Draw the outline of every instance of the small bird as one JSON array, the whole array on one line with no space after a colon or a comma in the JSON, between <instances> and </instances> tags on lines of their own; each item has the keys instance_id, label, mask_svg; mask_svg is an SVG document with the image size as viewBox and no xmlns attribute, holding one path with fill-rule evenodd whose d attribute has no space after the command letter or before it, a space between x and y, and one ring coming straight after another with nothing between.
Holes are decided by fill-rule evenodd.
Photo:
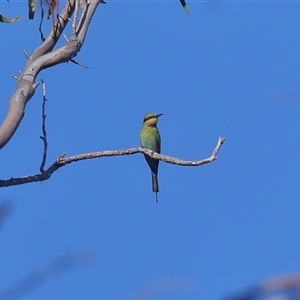
<instances>
[{"instance_id":1,"label":"small bird","mask_svg":"<svg viewBox=\"0 0 300 300\"><path fill-rule=\"evenodd\" d=\"M187 4L186 4L185 0L179 0L182 6L185 10L188 16L189 16L189 12Z\"/></svg>"},{"instance_id":2,"label":"small bird","mask_svg":"<svg viewBox=\"0 0 300 300\"><path fill-rule=\"evenodd\" d=\"M158 130L156 124L157 126L158 118L164 114L147 113L144 117L142 129L140 133L140 143L141 147L146 148L155 152L160 153L161 149L161 141L160 134ZM152 191L156 193L156 202L158 202L158 198L157 194L159 191L158 178L157 180L158 172L159 160L153 159L146 155L144 155L147 162L151 170L152 178Z\"/></svg>"}]
</instances>

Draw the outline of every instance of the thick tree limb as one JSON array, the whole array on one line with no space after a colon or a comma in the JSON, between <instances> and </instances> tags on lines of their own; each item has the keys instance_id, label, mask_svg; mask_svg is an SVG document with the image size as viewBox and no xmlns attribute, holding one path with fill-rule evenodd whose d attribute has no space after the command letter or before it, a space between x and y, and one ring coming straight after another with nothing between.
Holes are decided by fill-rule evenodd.
<instances>
[{"instance_id":1,"label":"thick tree limb","mask_svg":"<svg viewBox=\"0 0 300 300\"><path fill-rule=\"evenodd\" d=\"M225 138L220 137L217 144L210 157L202 160L194 161L187 161L173 157L162 155L147 149L139 147L121 150L110 150L98 152L87 153L73 156L65 158L65 154L60 155L54 163L46 170L43 173L39 174L16 178L12 178L7 180L0 180L0 187L6 187L28 183L35 182L44 181L50 178L52 174L60 168L68 164L79 161L84 160L105 157L126 155L130 155L138 153L142 153L147 155L153 158L172 164L183 166L200 166L205 164L210 163L217 159L217 155L221 147L225 141Z\"/></svg>"},{"instance_id":2,"label":"thick tree limb","mask_svg":"<svg viewBox=\"0 0 300 300\"><path fill-rule=\"evenodd\" d=\"M37 76L42 70L70 60L75 57L80 50L83 44L92 18L101 0L94 0L89 3L88 4L82 14L78 28L75 36L71 39L62 47L54 51L53 50L74 11L75 5L75 0L68 0L54 27L49 35L42 44L33 53L27 60L25 68L18 78L16 90L9 100L9 107L7 115L3 123L0 128L0 149L4 147L12 137L17 129L25 113L25 109L27 102L31 99L35 92L36 86L35 81Z\"/></svg>"}]
</instances>

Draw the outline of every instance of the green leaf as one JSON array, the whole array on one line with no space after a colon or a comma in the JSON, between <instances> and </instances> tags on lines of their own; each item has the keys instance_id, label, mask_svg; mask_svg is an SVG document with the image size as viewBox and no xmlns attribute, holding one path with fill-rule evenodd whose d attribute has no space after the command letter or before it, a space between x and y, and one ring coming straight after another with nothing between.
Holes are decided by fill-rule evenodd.
<instances>
[{"instance_id":1,"label":"green leaf","mask_svg":"<svg viewBox=\"0 0 300 300\"><path fill-rule=\"evenodd\" d=\"M37 0L28 0L28 11L29 19L33 19L34 17L35 12L36 8Z\"/></svg>"},{"instance_id":2,"label":"green leaf","mask_svg":"<svg viewBox=\"0 0 300 300\"><path fill-rule=\"evenodd\" d=\"M18 21L21 20L21 17L10 18L4 17L4 16L0 14L0 22L5 23L13 23Z\"/></svg>"}]
</instances>

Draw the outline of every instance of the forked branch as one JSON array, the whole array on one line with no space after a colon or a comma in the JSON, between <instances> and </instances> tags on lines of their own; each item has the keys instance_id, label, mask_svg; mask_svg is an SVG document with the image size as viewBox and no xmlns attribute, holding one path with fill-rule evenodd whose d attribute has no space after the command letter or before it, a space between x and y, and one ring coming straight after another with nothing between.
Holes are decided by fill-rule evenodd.
<instances>
[{"instance_id":1,"label":"forked branch","mask_svg":"<svg viewBox=\"0 0 300 300\"><path fill-rule=\"evenodd\" d=\"M188 161L173 157L160 154L144 148L139 147L121 150L110 150L98 152L94 152L77 155L65 158L65 154L60 155L57 159L48 169L43 172L39 174L16 178L12 178L7 180L0 180L0 187L6 187L28 183L35 182L41 182L46 180L50 178L52 174L60 168L68 164L79 161L83 160L114 156L129 155L140 153L145 154L155 159L163 161L167 163L173 164L181 166L199 166L210 163L217 159L217 155L221 147L225 141L225 138L220 137L210 157L202 160Z\"/></svg>"},{"instance_id":2,"label":"forked branch","mask_svg":"<svg viewBox=\"0 0 300 300\"><path fill-rule=\"evenodd\" d=\"M45 69L74 59L80 50L84 43L89 26L93 16L98 6L103 1L99 0L94 0L89 2L82 14L80 22L75 34L63 47L53 50L74 11L76 0L67 0L65 7L58 18L53 29L41 45L35 49L32 55L25 54L27 59L26 65L20 76L14 76L17 80L16 90L9 100L9 108L5 119L0 127L0 149L4 147L12 137L17 129L22 120L25 113L26 104L33 97L37 85L35 82L36 78L41 71Z\"/></svg>"}]
</instances>

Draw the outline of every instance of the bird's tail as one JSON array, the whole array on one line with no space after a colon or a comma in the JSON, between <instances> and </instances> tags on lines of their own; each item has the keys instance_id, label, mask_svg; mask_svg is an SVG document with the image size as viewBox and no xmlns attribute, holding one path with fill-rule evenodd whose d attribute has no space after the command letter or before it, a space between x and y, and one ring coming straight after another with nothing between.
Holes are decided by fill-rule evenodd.
<instances>
[{"instance_id":1,"label":"bird's tail","mask_svg":"<svg viewBox=\"0 0 300 300\"><path fill-rule=\"evenodd\" d=\"M159 191L159 187L158 180L156 175L152 174L152 191L156 193L156 202L158 202L158 199L157 194Z\"/></svg>"}]
</instances>

